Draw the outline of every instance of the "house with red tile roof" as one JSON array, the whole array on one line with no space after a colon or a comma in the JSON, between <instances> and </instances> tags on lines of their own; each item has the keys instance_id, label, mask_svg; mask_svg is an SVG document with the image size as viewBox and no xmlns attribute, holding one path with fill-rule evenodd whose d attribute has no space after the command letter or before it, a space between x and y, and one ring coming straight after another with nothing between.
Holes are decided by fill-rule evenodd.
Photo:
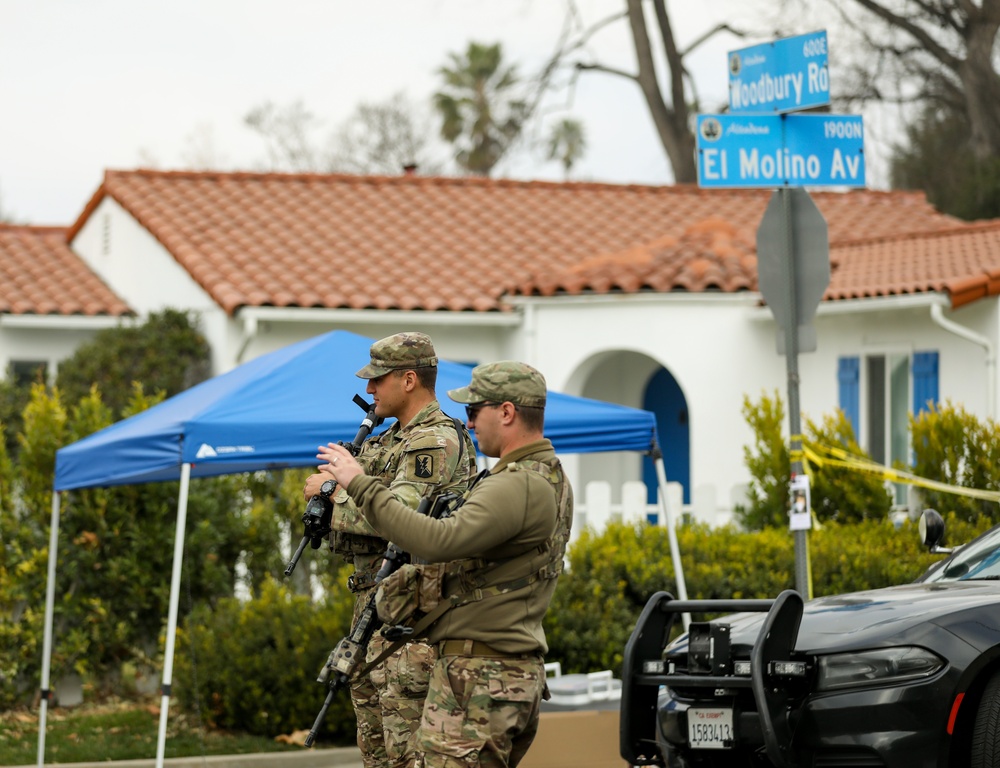
<instances>
[{"instance_id":1,"label":"house with red tile roof","mask_svg":"<svg viewBox=\"0 0 1000 768\"><path fill-rule=\"evenodd\" d=\"M59 361L71 355L80 344L90 340L96 331L130 320L136 313L91 270L68 246L68 228L0 224L0 369L20 380L36 380L40 371L46 379L53 374Z\"/></svg>"},{"instance_id":2,"label":"house with red tile roof","mask_svg":"<svg viewBox=\"0 0 1000 768\"><path fill-rule=\"evenodd\" d=\"M668 480L676 480L695 515L717 523L741 501L748 478L742 450L753 438L741 412L744 398L777 393L786 400L786 361L776 348L777 326L757 287L756 231L772 193L768 190L732 190L454 178L148 171L111 171L64 237L68 247L137 316L168 307L197 310L213 350L216 372L312 335L339 327L376 338L406 329L428 332L443 357L470 362L518 358L539 366L554 389L656 411ZM802 414L815 420L842 407L854 424L862 444L887 463L905 453L905 415L934 401L951 400L982 416L995 416L1000 221L969 224L939 213L917 192L812 192L829 231L831 280L815 319L817 350L799 357ZM565 458L583 499L587 480L651 480L652 464L637 455L600 454ZM354 365L357 361L317 361L317 366Z\"/></svg>"}]
</instances>

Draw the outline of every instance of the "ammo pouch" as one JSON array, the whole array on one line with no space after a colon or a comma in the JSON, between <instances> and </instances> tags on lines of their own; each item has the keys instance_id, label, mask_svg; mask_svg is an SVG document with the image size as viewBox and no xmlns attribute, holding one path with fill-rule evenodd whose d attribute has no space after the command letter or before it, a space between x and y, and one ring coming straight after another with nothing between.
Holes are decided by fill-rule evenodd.
<instances>
[{"instance_id":1,"label":"ammo pouch","mask_svg":"<svg viewBox=\"0 0 1000 768\"><path fill-rule=\"evenodd\" d=\"M442 600L445 563L404 565L381 582L376 592L376 606L379 619L388 626L406 624L435 609Z\"/></svg>"},{"instance_id":2,"label":"ammo pouch","mask_svg":"<svg viewBox=\"0 0 1000 768\"><path fill-rule=\"evenodd\" d=\"M426 636L428 629L450 609L499 594L523 588L538 580L540 572L533 569L525 574L524 562L516 558L492 569L492 585L443 598L443 590L448 563L423 564L419 565L407 564L381 582L375 596L378 615L389 628L399 628L407 617L415 621L400 638L389 635L383 628L383 634L393 640L376 658L369 661L356 676L363 676L402 646L408 637L417 638ZM506 580L520 572L520 577ZM481 563L481 561L466 561L470 563Z\"/></svg>"}]
</instances>

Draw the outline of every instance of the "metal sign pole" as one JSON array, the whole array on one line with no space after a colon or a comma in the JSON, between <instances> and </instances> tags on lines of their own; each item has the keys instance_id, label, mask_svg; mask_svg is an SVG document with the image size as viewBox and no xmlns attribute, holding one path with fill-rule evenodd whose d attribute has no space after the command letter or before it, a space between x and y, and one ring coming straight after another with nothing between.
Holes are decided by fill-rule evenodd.
<instances>
[{"instance_id":1,"label":"metal sign pole","mask_svg":"<svg viewBox=\"0 0 1000 768\"><path fill-rule=\"evenodd\" d=\"M794 319L798 317L795 259L796 242L793 227L792 192L788 189L781 189L776 192L781 197L781 208L784 221L783 254L787 275L789 315L793 320L784 330L790 436L790 480L803 473L798 359L799 345L797 324ZM794 536L796 590L806 599L811 599L812 595L808 547L808 531L795 529Z\"/></svg>"},{"instance_id":2,"label":"metal sign pole","mask_svg":"<svg viewBox=\"0 0 1000 768\"><path fill-rule=\"evenodd\" d=\"M730 97L728 114L697 116L698 184L703 187L766 187L775 189L757 232L758 286L778 325L777 352L786 356L790 435L789 525L794 537L796 590L808 600L812 595L807 532L811 523L809 484L803 465L798 355L817 350L814 314L830 282L829 242L826 221L803 187L808 186L866 186L861 116L794 113L801 110L829 104L829 78L826 30L819 31L729 52ZM782 92L757 86L763 81L790 83Z\"/></svg>"}]
</instances>

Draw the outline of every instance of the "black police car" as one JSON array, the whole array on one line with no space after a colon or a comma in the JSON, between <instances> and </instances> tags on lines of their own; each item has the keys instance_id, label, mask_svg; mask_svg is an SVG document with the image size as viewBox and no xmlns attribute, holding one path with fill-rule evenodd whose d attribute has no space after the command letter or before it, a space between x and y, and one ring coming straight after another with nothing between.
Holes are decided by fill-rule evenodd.
<instances>
[{"instance_id":1,"label":"black police car","mask_svg":"<svg viewBox=\"0 0 1000 768\"><path fill-rule=\"evenodd\" d=\"M796 591L785 591L773 600L675 600L666 592L657 593L647 603L624 650L620 753L629 764L683 767L777 766L781 768L980 768L1000 765L1000 529L998 525L928 570L916 583L804 601ZM937 546L944 529L940 515L927 509L920 520L921 535L932 551L949 552ZM734 613L708 622L691 621L688 631L666 645L671 628L683 614Z\"/></svg>"}]
</instances>

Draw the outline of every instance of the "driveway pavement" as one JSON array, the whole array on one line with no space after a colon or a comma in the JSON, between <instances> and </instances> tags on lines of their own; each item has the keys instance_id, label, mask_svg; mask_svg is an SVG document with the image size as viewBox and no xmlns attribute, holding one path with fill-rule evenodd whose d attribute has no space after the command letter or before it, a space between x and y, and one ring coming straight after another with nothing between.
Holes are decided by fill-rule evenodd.
<instances>
[{"instance_id":1,"label":"driveway pavement","mask_svg":"<svg viewBox=\"0 0 1000 768\"><path fill-rule=\"evenodd\" d=\"M239 755L175 758L164 759L164 768L362 768L360 753L356 747L335 748ZM69 766L71 768L154 768L156 763L155 758L149 759L86 763L46 763L45 765ZM13 766L10 768L35 768L35 763L27 766Z\"/></svg>"}]
</instances>

